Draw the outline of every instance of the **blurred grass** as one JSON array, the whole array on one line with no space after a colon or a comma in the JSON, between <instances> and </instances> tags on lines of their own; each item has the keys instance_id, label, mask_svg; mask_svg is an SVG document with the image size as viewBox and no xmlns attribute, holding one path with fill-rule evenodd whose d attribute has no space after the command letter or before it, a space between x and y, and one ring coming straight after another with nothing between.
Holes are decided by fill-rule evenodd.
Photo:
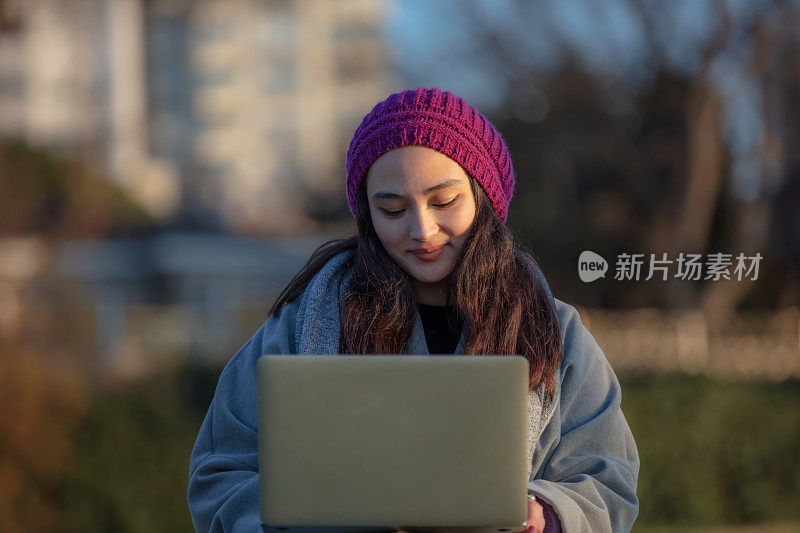
<instances>
[{"instance_id":1,"label":"blurred grass","mask_svg":"<svg viewBox=\"0 0 800 533\"><path fill-rule=\"evenodd\" d=\"M642 465L639 479L640 523L701 525L757 523L786 520L794 521L800 518L800 383L796 380L779 383L719 381L681 375L667 375L623 380L623 410L636 439Z\"/></svg>"},{"instance_id":2,"label":"blurred grass","mask_svg":"<svg viewBox=\"0 0 800 533\"><path fill-rule=\"evenodd\" d=\"M193 531L186 501L189 456L204 413L193 405L183 377L168 377L124 389L96 392L86 417L76 436L76 445L80 451L79 460L62 488L65 531L117 531L122 532Z\"/></svg>"},{"instance_id":3,"label":"blurred grass","mask_svg":"<svg viewBox=\"0 0 800 533\"><path fill-rule=\"evenodd\" d=\"M669 375L622 379L624 411L635 436L642 463L639 481L640 513L634 531L654 533L695 532L730 533L800 531L800 382L771 383L714 381L699 376ZM91 392L81 423L71 433L75 451L73 463L53 489L38 492L32 496L52 499L63 531L192 531L186 499L189 453L211 399L220 369L188 364L173 373L145 382ZM37 530L35 517L31 517L29 530Z\"/></svg>"}]
</instances>

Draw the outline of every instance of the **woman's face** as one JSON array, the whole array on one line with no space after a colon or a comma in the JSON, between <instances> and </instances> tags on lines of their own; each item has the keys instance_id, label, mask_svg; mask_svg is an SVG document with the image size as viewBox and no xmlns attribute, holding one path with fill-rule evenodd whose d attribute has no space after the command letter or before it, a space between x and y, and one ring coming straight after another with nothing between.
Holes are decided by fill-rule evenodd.
<instances>
[{"instance_id":1,"label":"woman's face","mask_svg":"<svg viewBox=\"0 0 800 533\"><path fill-rule=\"evenodd\" d=\"M373 163L366 177L367 195L374 228L382 244L390 256L410 277L419 302L434 305L446 305L447 279L454 267L458 252L466 240L476 215L476 205L467 173L455 161L432 149L421 146L408 146L392 150L384 154Z\"/></svg>"}]
</instances>

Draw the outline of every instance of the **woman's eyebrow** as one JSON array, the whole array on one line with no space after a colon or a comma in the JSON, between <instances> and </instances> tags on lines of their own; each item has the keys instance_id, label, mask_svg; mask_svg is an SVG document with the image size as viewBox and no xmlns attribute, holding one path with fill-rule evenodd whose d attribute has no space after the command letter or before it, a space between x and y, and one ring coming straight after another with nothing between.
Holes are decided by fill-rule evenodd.
<instances>
[{"instance_id":1,"label":"woman's eyebrow","mask_svg":"<svg viewBox=\"0 0 800 533\"><path fill-rule=\"evenodd\" d=\"M445 181L424 190L422 194L426 194L446 188L460 183L461 180L457 179L450 179ZM373 195L373 199L404 199L405 196L395 193L383 191L379 191Z\"/></svg>"}]
</instances>

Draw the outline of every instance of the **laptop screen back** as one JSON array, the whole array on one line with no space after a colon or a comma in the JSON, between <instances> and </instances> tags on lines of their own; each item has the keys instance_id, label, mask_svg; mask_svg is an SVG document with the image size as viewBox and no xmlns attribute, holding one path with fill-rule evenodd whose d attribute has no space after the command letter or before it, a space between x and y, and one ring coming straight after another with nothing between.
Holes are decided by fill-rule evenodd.
<instances>
[{"instance_id":1,"label":"laptop screen back","mask_svg":"<svg viewBox=\"0 0 800 533\"><path fill-rule=\"evenodd\" d=\"M356 526L477 527L510 531L525 520L528 367L527 359L516 356L286 356L267 355L259 360L259 454L261 519L271 526Z\"/></svg>"}]
</instances>

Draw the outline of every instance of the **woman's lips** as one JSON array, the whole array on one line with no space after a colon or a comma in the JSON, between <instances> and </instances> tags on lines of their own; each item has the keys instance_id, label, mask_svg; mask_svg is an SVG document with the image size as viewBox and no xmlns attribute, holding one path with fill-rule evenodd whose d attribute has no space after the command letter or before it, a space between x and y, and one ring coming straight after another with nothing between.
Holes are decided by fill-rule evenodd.
<instances>
[{"instance_id":1,"label":"woman's lips","mask_svg":"<svg viewBox=\"0 0 800 533\"><path fill-rule=\"evenodd\" d=\"M411 253L417 258L423 261L432 261L438 258L443 252L445 245L441 245L437 247L428 248L429 252L424 249L411 250Z\"/></svg>"}]
</instances>

